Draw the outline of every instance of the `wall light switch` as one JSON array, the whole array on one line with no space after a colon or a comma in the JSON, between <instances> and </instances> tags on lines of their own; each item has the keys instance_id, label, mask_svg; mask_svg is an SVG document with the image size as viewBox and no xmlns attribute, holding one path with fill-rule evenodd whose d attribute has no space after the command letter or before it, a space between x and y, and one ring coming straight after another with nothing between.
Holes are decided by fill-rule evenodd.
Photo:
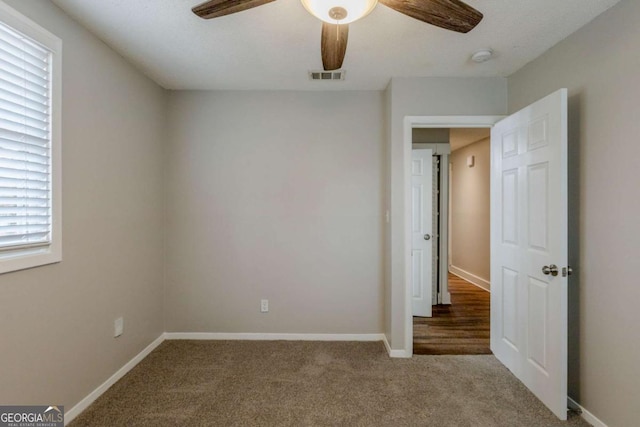
<instances>
[{"instance_id":1,"label":"wall light switch","mask_svg":"<svg viewBox=\"0 0 640 427\"><path fill-rule=\"evenodd\" d=\"M123 317L118 317L114 322L114 337L118 337L122 335L123 334L124 326L124 321Z\"/></svg>"}]
</instances>

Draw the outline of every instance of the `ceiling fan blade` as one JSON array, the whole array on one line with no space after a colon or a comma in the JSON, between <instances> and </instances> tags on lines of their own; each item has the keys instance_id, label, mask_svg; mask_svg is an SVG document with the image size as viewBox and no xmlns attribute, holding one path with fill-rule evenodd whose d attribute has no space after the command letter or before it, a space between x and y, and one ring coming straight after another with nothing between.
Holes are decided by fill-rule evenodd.
<instances>
[{"instance_id":1,"label":"ceiling fan blade","mask_svg":"<svg viewBox=\"0 0 640 427\"><path fill-rule=\"evenodd\" d=\"M346 50L348 38L348 24L330 24L323 21L321 43L321 53L324 70L328 71L340 69L342 66Z\"/></svg>"},{"instance_id":2,"label":"ceiling fan blade","mask_svg":"<svg viewBox=\"0 0 640 427\"><path fill-rule=\"evenodd\" d=\"M259 6L273 1L275 0L211 0L203 3L192 8L192 10L195 14L204 19L209 19L224 16L230 14L239 12Z\"/></svg>"},{"instance_id":3,"label":"ceiling fan blade","mask_svg":"<svg viewBox=\"0 0 640 427\"><path fill-rule=\"evenodd\" d=\"M462 33L466 33L473 29L483 19L483 14L470 6L458 0L378 0L383 4L401 13L430 24L446 29Z\"/></svg>"}]
</instances>

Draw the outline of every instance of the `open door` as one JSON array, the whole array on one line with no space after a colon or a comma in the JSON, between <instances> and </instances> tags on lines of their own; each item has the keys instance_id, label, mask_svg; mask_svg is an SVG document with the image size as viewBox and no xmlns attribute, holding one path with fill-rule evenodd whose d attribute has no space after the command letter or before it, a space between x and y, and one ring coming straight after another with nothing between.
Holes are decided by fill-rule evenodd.
<instances>
[{"instance_id":1,"label":"open door","mask_svg":"<svg viewBox=\"0 0 640 427\"><path fill-rule=\"evenodd\" d=\"M414 316L427 317L432 317L432 201L432 149L417 149L412 151L412 164L411 168L412 178L411 188L412 214L411 232L412 238L412 311Z\"/></svg>"},{"instance_id":2,"label":"open door","mask_svg":"<svg viewBox=\"0 0 640 427\"><path fill-rule=\"evenodd\" d=\"M561 420L567 419L567 324L568 320L567 295L568 276L567 181L567 90L562 89L529 106L496 124L491 133L492 168L491 191L491 348L497 358L506 366Z\"/></svg>"}]
</instances>

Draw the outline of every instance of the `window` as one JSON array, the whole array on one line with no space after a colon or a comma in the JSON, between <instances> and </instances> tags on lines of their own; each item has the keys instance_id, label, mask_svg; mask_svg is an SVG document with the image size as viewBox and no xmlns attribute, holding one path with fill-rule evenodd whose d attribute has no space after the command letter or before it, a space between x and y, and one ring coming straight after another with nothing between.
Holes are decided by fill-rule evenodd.
<instances>
[{"instance_id":1,"label":"window","mask_svg":"<svg viewBox=\"0 0 640 427\"><path fill-rule=\"evenodd\" d=\"M0 2L0 273L23 269L61 261L60 153L60 82L61 40Z\"/></svg>"}]
</instances>

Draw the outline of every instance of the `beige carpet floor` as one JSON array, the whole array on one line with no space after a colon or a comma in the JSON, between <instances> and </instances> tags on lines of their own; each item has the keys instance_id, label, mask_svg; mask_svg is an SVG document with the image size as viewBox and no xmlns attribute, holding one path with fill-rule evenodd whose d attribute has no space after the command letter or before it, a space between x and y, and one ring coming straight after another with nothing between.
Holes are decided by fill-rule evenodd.
<instances>
[{"instance_id":1,"label":"beige carpet floor","mask_svg":"<svg viewBox=\"0 0 640 427\"><path fill-rule=\"evenodd\" d=\"M578 415L571 414L568 422L560 422L505 368L492 356L415 356L411 359L389 359L382 343L254 341L166 341L72 422L70 426L444 426L532 426L588 426Z\"/></svg>"}]
</instances>

